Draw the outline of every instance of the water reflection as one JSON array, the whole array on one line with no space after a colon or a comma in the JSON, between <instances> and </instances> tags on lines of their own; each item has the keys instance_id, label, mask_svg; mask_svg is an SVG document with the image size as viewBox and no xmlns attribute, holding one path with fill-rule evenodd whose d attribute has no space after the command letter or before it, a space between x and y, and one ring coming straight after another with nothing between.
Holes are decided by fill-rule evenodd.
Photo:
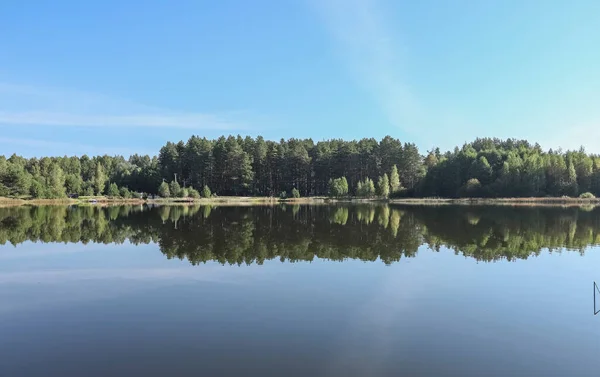
<instances>
[{"instance_id":1,"label":"water reflection","mask_svg":"<svg viewBox=\"0 0 600 377\"><path fill-rule=\"evenodd\" d=\"M565 248L575 250L583 254L586 248L600 241L600 210L592 208L545 208L476 206L448 206L434 207L371 205L339 206L318 206L282 205L247 207L174 206L149 207L145 206L83 207L17 207L0 209L0 244L10 243L14 245L27 241L58 242L72 243L76 242L121 243L128 241L135 244L157 243L167 258L187 259L193 264L215 261L225 264L262 264L265 260L278 259L285 262L310 261L316 258L340 261L350 258L366 261L380 260L388 264L406 257L414 257L422 244L438 252L442 246L452 249L457 254L483 261L526 259L543 251L559 252Z\"/></svg>"}]
</instances>

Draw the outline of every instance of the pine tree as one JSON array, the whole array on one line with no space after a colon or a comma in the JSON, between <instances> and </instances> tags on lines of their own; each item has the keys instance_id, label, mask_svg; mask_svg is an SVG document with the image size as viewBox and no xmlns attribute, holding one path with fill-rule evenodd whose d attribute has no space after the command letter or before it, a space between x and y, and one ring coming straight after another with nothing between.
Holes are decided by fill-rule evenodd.
<instances>
[{"instance_id":1,"label":"pine tree","mask_svg":"<svg viewBox=\"0 0 600 377\"><path fill-rule=\"evenodd\" d=\"M28 159L14 155L8 158L0 156L0 196L64 197L66 193L100 195L106 192L108 181L134 192L156 193L162 180L170 182L174 179L183 186L203 188L205 185L224 195L273 195L285 191L291 196L294 187L303 195L330 195L340 197L348 194L348 190L360 197L374 196L368 176L376 177L377 195L386 196L383 187L384 173L388 174L390 188L388 195L398 195L404 185L409 195L451 197L465 194L466 182L476 178L480 184L479 195L505 197L577 195L588 191L600 197L600 157L586 153L584 149L577 151L542 151L539 145L522 140L477 139L473 142L444 153L435 148L424 157L420 155L414 144L402 144L396 139L388 136L381 140L365 139L358 141L329 140L319 141L293 139L268 142L261 138L223 137L213 140L193 136L186 142L166 143L157 157L134 155L127 160L121 156L81 157L48 157ZM171 187L169 191L170 196L181 195L181 188Z\"/></svg>"},{"instance_id":2,"label":"pine tree","mask_svg":"<svg viewBox=\"0 0 600 377\"><path fill-rule=\"evenodd\" d=\"M571 196L577 196L578 192L577 175L572 161L569 161L567 171L566 189L566 193Z\"/></svg>"},{"instance_id":3,"label":"pine tree","mask_svg":"<svg viewBox=\"0 0 600 377\"><path fill-rule=\"evenodd\" d=\"M367 197L369 198L375 196L376 191L375 190L374 182L369 178L365 178L364 182L360 180L357 186L357 195L361 197Z\"/></svg>"},{"instance_id":4,"label":"pine tree","mask_svg":"<svg viewBox=\"0 0 600 377\"><path fill-rule=\"evenodd\" d=\"M180 197L181 193L181 188L178 182L174 180L169 185L169 190L172 197Z\"/></svg>"},{"instance_id":5,"label":"pine tree","mask_svg":"<svg viewBox=\"0 0 600 377\"><path fill-rule=\"evenodd\" d=\"M107 194L110 197L118 197L119 195L119 190L118 186L114 183L111 183L109 186Z\"/></svg>"},{"instance_id":6,"label":"pine tree","mask_svg":"<svg viewBox=\"0 0 600 377\"><path fill-rule=\"evenodd\" d=\"M211 196L211 192L210 188L206 185L205 185L202 190L202 197L205 198L210 198Z\"/></svg>"},{"instance_id":7,"label":"pine tree","mask_svg":"<svg viewBox=\"0 0 600 377\"><path fill-rule=\"evenodd\" d=\"M32 176L19 164L10 164L6 170L1 178L2 184L5 188L6 194L10 194L16 196L26 195L30 193L30 190L32 182Z\"/></svg>"},{"instance_id":8,"label":"pine tree","mask_svg":"<svg viewBox=\"0 0 600 377\"><path fill-rule=\"evenodd\" d=\"M492 177L493 172L492 168L487 160L484 156L482 156L472 162L470 169L469 176L473 178L476 178L484 185L489 183Z\"/></svg>"},{"instance_id":9,"label":"pine tree","mask_svg":"<svg viewBox=\"0 0 600 377\"><path fill-rule=\"evenodd\" d=\"M189 191L189 196L194 199L198 199L200 198L200 194L199 191L193 188L190 188Z\"/></svg>"},{"instance_id":10,"label":"pine tree","mask_svg":"<svg viewBox=\"0 0 600 377\"><path fill-rule=\"evenodd\" d=\"M34 198L41 198L45 197L45 194L43 185L37 179L33 179L30 188L30 195Z\"/></svg>"},{"instance_id":11,"label":"pine tree","mask_svg":"<svg viewBox=\"0 0 600 377\"><path fill-rule=\"evenodd\" d=\"M132 193L129 191L127 187L121 187L119 191L119 195L123 198L128 199L132 197Z\"/></svg>"},{"instance_id":12,"label":"pine tree","mask_svg":"<svg viewBox=\"0 0 600 377\"><path fill-rule=\"evenodd\" d=\"M329 184L329 195L333 197L340 197L344 196L348 194L348 185L347 181L345 177L340 177L342 178L330 179Z\"/></svg>"},{"instance_id":13,"label":"pine tree","mask_svg":"<svg viewBox=\"0 0 600 377\"><path fill-rule=\"evenodd\" d=\"M82 179L81 179L80 175L72 174L68 174L66 177L65 182L66 190L68 194L79 194L81 191L81 187L83 183Z\"/></svg>"},{"instance_id":14,"label":"pine tree","mask_svg":"<svg viewBox=\"0 0 600 377\"><path fill-rule=\"evenodd\" d=\"M161 196L159 197L168 198L171 196L169 186L166 182L163 181L160 185L158 189L158 194Z\"/></svg>"},{"instance_id":15,"label":"pine tree","mask_svg":"<svg viewBox=\"0 0 600 377\"><path fill-rule=\"evenodd\" d=\"M105 173L104 168L100 162L97 162L95 172L93 180L94 188L97 195L102 195L105 189L107 178Z\"/></svg>"},{"instance_id":16,"label":"pine tree","mask_svg":"<svg viewBox=\"0 0 600 377\"><path fill-rule=\"evenodd\" d=\"M341 178L341 195L343 196L348 194L349 190L349 188L347 180L345 176Z\"/></svg>"},{"instance_id":17,"label":"pine tree","mask_svg":"<svg viewBox=\"0 0 600 377\"><path fill-rule=\"evenodd\" d=\"M384 174L383 176L379 178L378 183L378 194L380 197L387 198L389 195L390 189L390 185L389 180L387 174Z\"/></svg>"},{"instance_id":18,"label":"pine tree","mask_svg":"<svg viewBox=\"0 0 600 377\"><path fill-rule=\"evenodd\" d=\"M86 196L94 196L94 188L91 186L89 186L84 189L83 194Z\"/></svg>"},{"instance_id":19,"label":"pine tree","mask_svg":"<svg viewBox=\"0 0 600 377\"><path fill-rule=\"evenodd\" d=\"M49 197L54 198L62 198L66 196L65 187L65 176L63 171L56 163L51 167L50 174L48 181L48 191Z\"/></svg>"},{"instance_id":20,"label":"pine tree","mask_svg":"<svg viewBox=\"0 0 600 377\"><path fill-rule=\"evenodd\" d=\"M370 178L367 178L365 184L365 193L367 197L373 197L375 194L376 193L374 183Z\"/></svg>"},{"instance_id":21,"label":"pine tree","mask_svg":"<svg viewBox=\"0 0 600 377\"><path fill-rule=\"evenodd\" d=\"M400 190L401 186L397 167L396 165L393 165L391 171L389 181L390 179L390 189L392 194L397 192Z\"/></svg>"}]
</instances>

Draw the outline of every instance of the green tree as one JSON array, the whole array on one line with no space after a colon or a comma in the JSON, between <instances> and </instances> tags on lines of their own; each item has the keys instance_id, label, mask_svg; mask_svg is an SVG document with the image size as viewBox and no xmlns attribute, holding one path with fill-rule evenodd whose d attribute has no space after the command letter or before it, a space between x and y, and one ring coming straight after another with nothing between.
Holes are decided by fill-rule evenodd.
<instances>
[{"instance_id":1,"label":"green tree","mask_svg":"<svg viewBox=\"0 0 600 377\"><path fill-rule=\"evenodd\" d=\"M88 186L83 190L83 194L86 196L94 196L94 188L92 186Z\"/></svg>"},{"instance_id":2,"label":"green tree","mask_svg":"<svg viewBox=\"0 0 600 377\"><path fill-rule=\"evenodd\" d=\"M531 154L525 158L523 166L522 178L523 190L521 194L529 196L540 196L544 194L546 183L546 177L543 160L539 154Z\"/></svg>"},{"instance_id":3,"label":"green tree","mask_svg":"<svg viewBox=\"0 0 600 377\"><path fill-rule=\"evenodd\" d=\"M211 196L211 192L210 188L206 185L205 185L202 190L202 197L205 198L210 198Z\"/></svg>"},{"instance_id":4,"label":"green tree","mask_svg":"<svg viewBox=\"0 0 600 377\"><path fill-rule=\"evenodd\" d=\"M7 192L5 194L16 196L28 195L30 191L32 179L31 175L27 172L21 164L8 162L7 167L2 176L0 176L1 182Z\"/></svg>"},{"instance_id":5,"label":"green tree","mask_svg":"<svg viewBox=\"0 0 600 377\"><path fill-rule=\"evenodd\" d=\"M481 189L482 185L481 184L477 178L470 178L461 189L460 192L460 196L467 197L479 197L481 194Z\"/></svg>"},{"instance_id":6,"label":"green tree","mask_svg":"<svg viewBox=\"0 0 600 377\"><path fill-rule=\"evenodd\" d=\"M365 180L361 182L357 185L357 196L362 197L371 197L375 196L376 192L375 187L373 181L369 178L365 178Z\"/></svg>"},{"instance_id":7,"label":"green tree","mask_svg":"<svg viewBox=\"0 0 600 377\"><path fill-rule=\"evenodd\" d=\"M365 193L367 197L371 197L375 196L376 192L374 182L369 178L368 178L363 186L365 187Z\"/></svg>"},{"instance_id":8,"label":"green tree","mask_svg":"<svg viewBox=\"0 0 600 377\"><path fill-rule=\"evenodd\" d=\"M389 177L390 183L390 189L391 193L395 193L399 191L401 187L400 180L397 167L396 165L393 165L391 169L390 178Z\"/></svg>"},{"instance_id":9,"label":"green tree","mask_svg":"<svg viewBox=\"0 0 600 377\"><path fill-rule=\"evenodd\" d=\"M481 156L472 162L470 169L469 176L473 177L479 180L483 186L491 181L493 172L492 168L489 163L485 156Z\"/></svg>"},{"instance_id":10,"label":"green tree","mask_svg":"<svg viewBox=\"0 0 600 377\"><path fill-rule=\"evenodd\" d=\"M365 178L364 182L360 180L357 186L357 196L362 197L371 197L375 196L376 192L375 187L373 181L369 178Z\"/></svg>"},{"instance_id":11,"label":"green tree","mask_svg":"<svg viewBox=\"0 0 600 377\"><path fill-rule=\"evenodd\" d=\"M179 192L179 197L184 198L189 197L189 193L188 188L182 188Z\"/></svg>"},{"instance_id":12,"label":"green tree","mask_svg":"<svg viewBox=\"0 0 600 377\"><path fill-rule=\"evenodd\" d=\"M171 195L169 185L165 182L163 181L160 185L158 189L158 193L160 197L167 198L169 198Z\"/></svg>"},{"instance_id":13,"label":"green tree","mask_svg":"<svg viewBox=\"0 0 600 377\"><path fill-rule=\"evenodd\" d=\"M96 165L95 174L94 173L93 183L96 195L102 195L104 191L107 179L106 172L105 174L104 168L101 163L98 162Z\"/></svg>"},{"instance_id":14,"label":"green tree","mask_svg":"<svg viewBox=\"0 0 600 377\"><path fill-rule=\"evenodd\" d=\"M292 197L295 198L300 198L300 192L295 188L293 188L292 191Z\"/></svg>"},{"instance_id":15,"label":"green tree","mask_svg":"<svg viewBox=\"0 0 600 377\"><path fill-rule=\"evenodd\" d=\"M329 186L329 195L333 197L340 197L344 196L348 194L348 185L347 181L345 177L340 177L342 178L330 179Z\"/></svg>"},{"instance_id":16,"label":"green tree","mask_svg":"<svg viewBox=\"0 0 600 377\"><path fill-rule=\"evenodd\" d=\"M341 179L341 195L347 195L349 191L349 186L347 180L345 176L344 175Z\"/></svg>"},{"instance_id":17,"label":"green tree","mask_svg":"<svg viewBox=\"0 0 600 377\"><path fill-rule=\"evenodd\" d=\"M33 179L31 183L30 190L30 195L34 198L43 198L45 197L45 193L43 184L36 179Z\"/></svg>"},{"instance_id":18,"label":"green tree","mask_svg":"<svg viewBox=\"0 0 600 377\"><path fill-rule=\"evenodd\" d=\"M189 196L194 199L198 199L200 198L200 194L199 191L193 188L189 188Z\"/></svg>"},{"instance_id":19,"label":"green tree","mask_svg":"<svg viewBox=\"0 0 600 377\"><path fill-rule=\"evenodd\" d=\"M181 188L178 182L174 180L169 184L169 190L172 197L181 197Z\"/></svg>"},{"instance_id":20,"label":"green tree","mask_svg":"<svg viewBox=\"0 0 600 377\"><path fill-rule=\"evenodd\" d=\"M382 175L384 176L379 177L377 191L378 195L382 197L386 198L389 196L390 190L390 183L387 174Z\"/></svg>"},{"instance_id":21,"label":"green tree","mask_svg":"<svg viewBox=\"0 0 600 377\"><path fill-rule=\"evenodd\" d=\"M245 192L251 185L255 173L252 170L252 160L249 154L243 150L239 143L234 137L230 136L226 141L224 146L225 150L225 163L223 173L225 191L229 191L231 194L238 195Z\"/></svg>"},{"instance_id":22,"label":"green tree","mask_svg":"<svg viewBox=\"0 0 600 377\"><path fill-rule=\"evenodd\" d=\"M132 194L127 187L121 187L119 191L119 195L123 198L128 199L132 197Z\"/></svg>"},{"instance_id":23,"label":"green tree","mask_svg":"<svg viewBox=\"0 0 600 377\"><path fill-rule=\"evenodd\" d=\"M167 142L167 144L160 149L158 158L158 162L159 170L163 179L173 180L178 173L181 179L182 171L182 160L180 154L180 149L176 143ZM174 193L171 194L175 195Z\"/></svg>"},{"instance_id":24,"label":"green tree","mask_svg":"<svg viewBox=\"0 0 600 377\"><path fill-rule=\"evenodd\" d=\"M62 198L66 196L65 185L65 175L63 171L57 164L53 164L50 169L49 176L47 182L47 189L48 197L53 198Z\"/></svg>"},{"instance_id":25,"label":"green tree","mask_svg":"<svg viewBox=\"0 0 600 377\"><path fill-rule=\"evenodd\" d=\"M540 146L523 140L482 138L443 153L437 148L429 151L424 159L414 144L404 143L388 135L379 141L371 138L356 141L324 140L315 143L310 139L297 139L266 141L260 137L222 136L215 140L193 136L186 142L168 142L156 156L133 155L127 159L121 156L34 158L28 159L15 155L0 158L0 196L63 197L66 193L103 194L109 181L135 192L157 193L161 181L175 181L185 187L201 187L208 186L225 195L275 195L283 191L290 194L295 187L302 196L320 195L347 192L346 186L352 186L354 195L368 197L374 195L367 177L383 177L387 173L389 178L390 194L395 196L400 190L407 196L427 196L454 197L465 194L466 182L473 177L480 182L479 195L496 197L521 196L547 196L576 195L582 191L600 195L600 156L586 153L583 148L578 151L543 151ZM58 189L57 178L65 190ZM334 183L334 177L346 178Z\"/></svg>"},{"instance_id":26,"label":"green tree","mask_svg":"<svg viewBox=\"0 0 600 377\"><path fill-rule=\"evenodd\" d=\"M579 192L587 192L591 190L592 179L593 171L593 167L594 163L592 157L588 156L582 147L579 152L573 153L574 165L576 172L578 187Z\"/></svg>"},{"instance_id":27,"label":"green tree","mask_svg":"<svg viewBox=\"0 0 600 377\"><path fill-rule=\"evenodd\" d=\"M416 187L425 174L425 168L423 164L423 159L418 150L415 144L409 143L405 143L401 153L400 169L401 181L405 184L408 189L412 189Z\"/></svg>"},{"instance_id":28,"label":"green tree","mask_svg":"<svg viewBox=\"0 0 600 377\"><path fill-rule=\"evenodd\" d=\"M72 173L66 176L65 180L66 192L70 194L79 194L82 190L82 186L83 182L82 177L76 174Z\"/></svg>"},{"instance_id":29,"label":"green tree","mask_svg":"<svg viewBox=\"0 0 600 377\"><path fill-rule=\"evenodd\" d=\"M566 185L565 183L566 189L566 193L570 196L577 196L578 192L577 176L576 171L574 165L572 161L568 162L567 172Z\"/></svg>"},{"instance_id":30,"label":"green tree","mask_svg":"<svg viewBox=\"0 0 600 377\"><path fill-rule=\"evenodd\" d=\"M110 184L108 189L107 194L110 197L119 197L120 194L118 186L114 182Z\"/></svg>"},{"instance_id":31,"label":"green tree","mask_svg":"<svg viewBox=\"0 0 600 377\"><path fill-rule=\"evenodd\" d=\"M366 178L362 183L360 186L361 189L358 195L362 197L371 197L375 196L376 192L374 183L370 178Z\"/></svg>"},{"instance_id":32,"label":"green tree","mask_svg":"<svg viewBox=\"0 0 600 377\"><path fill-rule=\"evenodd\" d=\"M438 164L439 160L439 149L436 150L438 151L433 151L429 152L424 161L424 164L428 171L434 167ZM392 180L392 178L390 175L390 180Z\"/></svg>"},{"instance_id":33,"label":"green tree","mask_svg":"<svg viewBox=\"0 0 600 377\"><path fill-rule=\"evenodd\" d=\"M363 196L363 183L362 181L358 181L356 188L356 193L355 191L356 196L360 196L359 197Z\"/></svg>"}]
</instances>

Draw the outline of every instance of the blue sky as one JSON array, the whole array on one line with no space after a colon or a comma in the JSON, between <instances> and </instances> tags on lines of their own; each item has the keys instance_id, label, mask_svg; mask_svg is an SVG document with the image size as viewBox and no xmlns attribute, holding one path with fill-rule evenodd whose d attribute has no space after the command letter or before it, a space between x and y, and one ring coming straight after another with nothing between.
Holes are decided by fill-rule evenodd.
<instances>
[{"instance_id":1,"label":"blue sky","mask_svg":"<svg viewBox=\"0 0 600 377\"><path fill-rule=\"evenodd\" d=\"M600 2L595 0L399 1L388 0L122 1L1 1L0 6L0 154L42 155L155 153L167 141L187 140L192 133L213 138L222 134L262 135L268 139L312 137L315 141L330 138L395 137L418 144L422 152L435 146L447 149L480 136L515 137L539 142L544 148L577 148L583 144L588 151L600 153Z\"/></svg>"}]
</instances>

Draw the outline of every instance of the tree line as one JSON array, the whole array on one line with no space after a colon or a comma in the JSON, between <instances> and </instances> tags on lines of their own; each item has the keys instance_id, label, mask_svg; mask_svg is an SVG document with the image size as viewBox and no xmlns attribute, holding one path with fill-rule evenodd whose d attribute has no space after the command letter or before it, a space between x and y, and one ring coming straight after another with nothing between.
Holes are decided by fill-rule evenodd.
<instances>
[{"instance_id":1,"label":"tree line","mask_svg":"<svg viewBox=\"0 0 600 377\"><path fill-rule=\"evenodd\" d=\"M222 136L215 140L194 136L185 141L167 142L156 156L141 155L119 156L25 158L15 155L8 157L0 156L0 197L62 198L68 195L101 195L129 197L145 193L163 196L195 197L216 195L286 196L433 197L500 197L600 195L600 156L580 151L543 151L539 145L522 140L479 139L443 153L437 148L422 154L415 145L387 136L378 141L372 138L348 141L335 139L315 142L311 139L265 140L261 137Z\"/></svg>"},{"instance_id":2,"label":"tree line","mask_svg":"<svg viewBox=\"0 0 600 377\"><path fill-rule=\"evenodd\" d=\"M281 205L245 207L178 206L151 207L147 206L77 207L56 206L40 207L25 206L0 209L0 244L10 243L16 245L27 241L118 244L128 241L134 244L155 243L166 257L184 259L194 264L216 261L222 264L240 264L262 263L267 260L296 261L311 261L317 258L338 261L353 259L391 263L407 257L416 257L423 244L435 252L448 248L458 254L481 261L526 259L543 251L560 252L565 248L576 250L583 254L587 247L600 243L600 209L555 208L431 206L390 206L386 205L322 206Z\"/></svg>"}]
</instances>

